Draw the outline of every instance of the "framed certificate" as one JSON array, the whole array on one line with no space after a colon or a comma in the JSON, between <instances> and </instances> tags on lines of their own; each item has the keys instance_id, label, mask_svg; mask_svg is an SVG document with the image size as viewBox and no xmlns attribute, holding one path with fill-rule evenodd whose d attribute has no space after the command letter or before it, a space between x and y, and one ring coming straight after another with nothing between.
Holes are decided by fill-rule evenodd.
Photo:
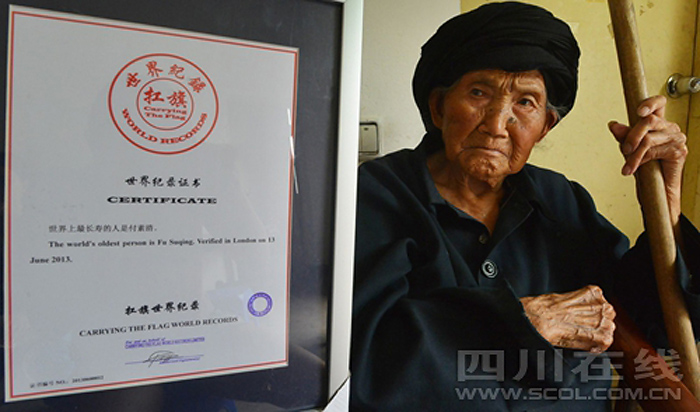
<instances>
[{"instance_id":1,"label":"framed certificate","mask_svg":"<svg viewBox=\"0 0 700 412\"><path fill-rule=\"evenodd\" d=\"M362 2L270 2L235 1L224 6L214 1L193 5L183 2L169 5L167 11L156 3L97 5L85 1L58 7L38 2L8 6L5 198L5 280L4 284L5 402L21 402L36 408L99 403L138 393L148 410L169 410L189 404L236 410L263 403L287 410L322 406L347 376L358 116L359 58L340 53L340 49L359 54L360 36L339 29L359 30ZM164 12L157 18L143 11L151 7ZM356 99L349 105L341 104L340 96ZM320 24L298 25L302 17Z\"/></svg>"}]
</instances>

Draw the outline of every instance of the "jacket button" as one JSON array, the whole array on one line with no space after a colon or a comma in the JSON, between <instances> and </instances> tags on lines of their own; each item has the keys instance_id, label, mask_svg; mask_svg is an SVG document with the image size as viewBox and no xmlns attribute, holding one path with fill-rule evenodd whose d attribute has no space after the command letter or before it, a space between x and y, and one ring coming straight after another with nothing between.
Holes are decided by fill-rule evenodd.
<instances>
[{"instance_id":1,"label":"jacket button","mask_svg":"<svg viewBox=\"0 0 700 412\"><path fill-rule=\"evenodd\" d=\"M498 269L495 263L488 259L482 263L481 268L482 274L488 278L494 278L496 277L498 273Z\"/></svg>"},{"instance_id":2,"label":"jacket button","mask_svg":"<svg viewBox=\"0 0 700 412\"><path fill-rule=\"evenodd\" d=\"M483 245L485 245L489 240L489 236L487 233L483 233L479 236L478 241Z\"/></svg>"}]
</instances>

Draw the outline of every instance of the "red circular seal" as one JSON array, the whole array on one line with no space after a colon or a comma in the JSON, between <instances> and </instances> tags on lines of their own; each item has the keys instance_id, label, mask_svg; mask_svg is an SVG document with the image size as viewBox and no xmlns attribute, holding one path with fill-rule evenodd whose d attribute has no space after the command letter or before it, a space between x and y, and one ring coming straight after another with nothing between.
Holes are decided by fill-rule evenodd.
<instances>
[{"instance_id":1,"label":"red circular seal","mask_svg":"<svg viewBox=\"0 0 700 412\"><path fill-rule=\"evenodd\" d=\"M126 64L116 75L110 87L108 99L110 115L119 132L130 142L141 149L158 154L178 154L192 149L202 143L212 133L218 118L218 97L214 85L204 71L187 59L171 54L149 54L137 58Z\"/></svg>"}]
</instances>

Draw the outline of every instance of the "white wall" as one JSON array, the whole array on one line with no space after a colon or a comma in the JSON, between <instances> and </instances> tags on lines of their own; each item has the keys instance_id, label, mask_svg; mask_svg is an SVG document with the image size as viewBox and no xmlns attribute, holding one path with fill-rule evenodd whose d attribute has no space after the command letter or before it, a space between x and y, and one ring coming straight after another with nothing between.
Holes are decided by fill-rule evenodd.
<instances>
[{"instance_id":1,"label":"white wall","mask_svg":"<svg viewBox=\"0 0 700 412\"><path fill-rule=\"evenodd\" d=\"M362 65L361 104L360 116L363 121L376 121L379 125L381 155L403 148L416 146L425 132L412 96L411 82L415 66L420 56L420 48L442 23L460 12L460 0L364 0L364 17Z\"/></svg>"}]
</instances>

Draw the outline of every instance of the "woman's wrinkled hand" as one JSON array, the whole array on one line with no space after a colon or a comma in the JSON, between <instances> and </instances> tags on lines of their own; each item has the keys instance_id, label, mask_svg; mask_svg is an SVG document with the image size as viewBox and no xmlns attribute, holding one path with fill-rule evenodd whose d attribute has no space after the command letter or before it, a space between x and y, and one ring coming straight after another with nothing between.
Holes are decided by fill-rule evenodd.
<instances>
[{"instance_id":1,"label":"woman's wrinkled hand","mask_svg":"<svg viewBox=\"0 0 700 412\"><path fill-rule=\"evenodd\" d=\"M625 163L622 170L623 175L630 175L636 172L639 166L653 159L660 160L671 217L675 222L680 214L681 202L681 187L683 168L688 151L686 144L686 137L678 125L665 119L666 98L662 96L653 96L643 101L637 109L637 114L641 119L632 127L613 121L608 124L610 130L620 145L620 149L625 158Z\"/></svg>"},{"instance_id":2,"label":"woman's wrinkled hand","mask_svg":"<svg viewBox=\"0 0 700 412\"><path fill-rule=\"evenodd\" d=\"M578 290L561 294L552 293L531 297L525 297L520 299L528 318L539 333L552 345L565 348L584 350L594 353L601 353L609 348L613 341L615 311L612 305L606 301L601 287L590 285Z\"/></svg>"}]
</instances>

